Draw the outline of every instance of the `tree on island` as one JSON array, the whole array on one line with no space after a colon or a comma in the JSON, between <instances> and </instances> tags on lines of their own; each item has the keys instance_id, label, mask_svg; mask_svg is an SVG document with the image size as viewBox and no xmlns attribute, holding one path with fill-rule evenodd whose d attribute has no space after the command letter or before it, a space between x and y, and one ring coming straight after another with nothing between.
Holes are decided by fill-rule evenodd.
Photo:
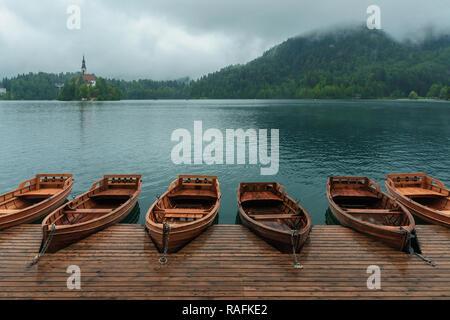
<instances>
[{"instance_id":1,"label":"tree on island","mask_svg":"<svg viewBox=\"0 0 450 320\"><path fill-rule=\"evenodd\" d=\"M83 81L81 77L77 78L72 78L64 87L58 94L58 100L66 101L81 100L95 100L99 101L120 100L122 97L122 92L116 87L112 85L102 78L97 78L95 86L89 84Z\"/></svg>"},{"instance_id":2,"label":"tree on island","mask_svg":"<svg viewBox=\"0 0 450 320\"><path fill-rule=\"evenodd\" d=\"M418 99L418 95L415 91L411 91L409 95L408 94L408 99Z\"/></svg>"}]
</instances>

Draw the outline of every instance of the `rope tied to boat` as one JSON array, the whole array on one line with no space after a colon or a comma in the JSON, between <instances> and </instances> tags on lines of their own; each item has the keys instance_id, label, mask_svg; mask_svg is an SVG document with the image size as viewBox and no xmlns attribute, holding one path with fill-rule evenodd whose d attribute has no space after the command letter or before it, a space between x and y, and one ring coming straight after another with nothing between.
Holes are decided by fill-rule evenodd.
<instances>
[{"instance_id":1,"label":"rope tied to boat","mask_svg":"<svg viewBox=\"0 0 450 320\"><path fill-rule=\"evenodd\" d=\"M417 245L419 245L417 237L415 233L408 232L410 231L401 227L400 227L400 231L401 230L404 232L409 233L410 237L408 242L407 245L408 246L407 249L409 254L413 254L415 255L424 261L428 264L434 267L437 267L437 264L435 262L428 258L422 255L421 252L417 252L413 247L411 243L413 240L414 239L417 243ZM419 246L419 251L420 251L420 247Z\"/></svg>"},{"instance_id":2,"label":"rope tied to boat","mask_svg":"<svg viewBox=\"0 0 450 320\"><path fill-rule=\"evenodd\" d=\"M53 237L54 233L56 229L56 225L53 223L51 226L51 228L50 233L49 233L45 243L44 244L41 248L40 252L34 258L27 266L27 268L29 268L36 264L45 253Z\"/></svg>"},{"instance_id":3,"label":"rope tied to boat","mask_svg":"<svg viewBox=\"0 0 450 320\"><path fill-rule=\"evenodd\" d=\"M292 230L291 237L291 241L293 253L294 261L294 268L299 269L303 269L303 267L299 262L297 258L295 246L294 236L298 238L299 234L298 234L297 230Z\"/></svg>"},{"instance_id":4,"label":"rope tied to boat","mask_svg":"<svg viewBox=\"0 0 450 320\"><path fill-rule=\"evenodd\" d=\"M162 257L159 258L159 261L160 265L164 265L167 264L167 254L169 242L169 240L171 228L170 224L168 222L164 222L163 227L163 240L164 242L163 253Z\"/></svg>"}]
</instances>

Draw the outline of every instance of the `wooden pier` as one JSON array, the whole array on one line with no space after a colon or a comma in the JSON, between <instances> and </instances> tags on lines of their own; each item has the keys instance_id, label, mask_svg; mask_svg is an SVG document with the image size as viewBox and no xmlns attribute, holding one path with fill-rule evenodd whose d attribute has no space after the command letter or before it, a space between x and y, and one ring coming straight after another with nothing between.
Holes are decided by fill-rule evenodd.
<instances>
[{"instance_id":1,"label":"wooden pier","mask_svg":"<svg viewBox=\"0 0 450 320\"><path fill-rule=\"evenodd\" d=\"M443 227L431 225L416 227L424 255L437 262L437 267L432 267L417 257L398 252L377 241L349 229L339 226L314 226L309 239L299 257L305 269L294 269L292 254L281 254L241 225L215 225L189 244L178 253L169 255L167 265L160 267L158 260L160 255L141 225L122 224L108 228L54 254L46 254L36 266L25 268L38 251L41 239L40 225L23 225L0 231L0 299L369 299L450 299L450 230ZM69 290L65 284L69 275L65 272L69 265L78 265L81 270L81 290ZM371 265L378 265L381 269L381 290L369 290L366 285L368 276L367 267Z\"/></svg>"}]
</instances>

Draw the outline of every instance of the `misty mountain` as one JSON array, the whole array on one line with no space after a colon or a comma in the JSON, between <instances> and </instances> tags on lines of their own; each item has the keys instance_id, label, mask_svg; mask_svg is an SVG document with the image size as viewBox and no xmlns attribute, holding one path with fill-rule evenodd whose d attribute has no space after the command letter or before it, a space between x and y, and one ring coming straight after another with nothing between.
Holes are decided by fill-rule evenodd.
<instances>
[{"instance_id":1,"label":"misty mountain","mask_svg":"<svg viewBox=\"0 0 450 320\"><path fill-rule=\"evenodd\" d=\"M450 85L450 36L446 35L427 39L420 43L398 42L381 30L370 30L364 27L349 29L343 29L326 33L314 33L289 39L267 51L260 57L244 65L231 66L203 77L191 85L191 97L224 98L336 98L360 96L364 98L391 97L406 97L411 91L415 91L421 96L426 96L432 84Z\"/></svg>"},{"instance_id":2,"label":"misty mountain","mask_svg":"<svg viewBox=\"0 0 450 320\"><path fill-rule=\"evenodd\" d=\"M430 35L419 41L398 41L381 30L370 30L364 26L317 32L291 38L267 51L260 57L243 65L232 65L210 74L206 75L195 81L184 79L170 81L136 80L130 81L109 79L108 82L121 90L123 99L184 99L213 98L217 99L292 98L401 98L415 95L449 99L450 89L450 35ZM55 75L40 73L23 75L3 80L3 85L9 92L8 97L12 99L55 99L57 92L53 83L63 80L67 83L71 74Z\"/></svg>"}]
</instances>

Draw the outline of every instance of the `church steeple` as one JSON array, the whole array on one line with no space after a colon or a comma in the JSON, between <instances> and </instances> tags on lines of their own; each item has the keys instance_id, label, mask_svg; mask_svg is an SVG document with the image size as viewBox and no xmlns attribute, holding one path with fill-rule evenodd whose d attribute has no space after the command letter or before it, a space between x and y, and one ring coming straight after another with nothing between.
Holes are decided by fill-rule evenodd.
<instances>
[{"instance_id":1,"label":"church steeple","mask_svg":"<svg viewBox=\"0 0 450 320\"><path fill-rule=\"evenodd\" d=\"M85 74L86 70L85 58L83 54L83 57L81 71L83 75Z\"/></svg>"}]
</instances>

